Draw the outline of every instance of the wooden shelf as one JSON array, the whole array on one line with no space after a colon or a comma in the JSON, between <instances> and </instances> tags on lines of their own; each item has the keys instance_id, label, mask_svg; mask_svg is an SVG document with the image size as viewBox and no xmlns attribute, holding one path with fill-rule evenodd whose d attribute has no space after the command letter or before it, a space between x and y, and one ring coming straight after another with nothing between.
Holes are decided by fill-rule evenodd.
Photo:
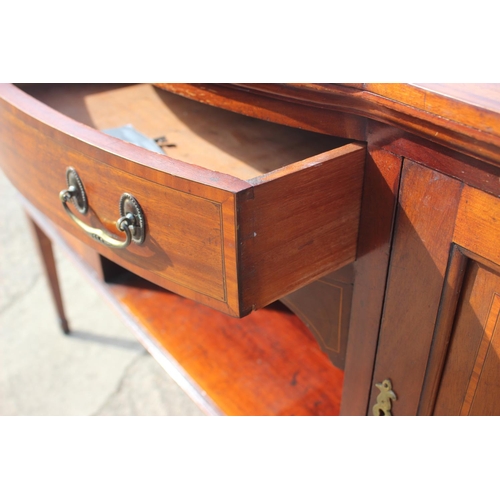
<instances>
[{"instance_id":1,"label":"wooden shelf","mask_svg":"<svg viewBox=\"0 0 500 500\"><path fill-rule=\"evenodd\" d=\"M235 319L166 291L128 273L117 282L108 284L107 289L137 326L155 341L164 355L171 357L182 367L194 388L199 387L210 405L210 400L223 413L229 415L339 415L343 372L333 366L303 323L283 305L276 303L241 319Z\"/></svg>"}]
</instances>

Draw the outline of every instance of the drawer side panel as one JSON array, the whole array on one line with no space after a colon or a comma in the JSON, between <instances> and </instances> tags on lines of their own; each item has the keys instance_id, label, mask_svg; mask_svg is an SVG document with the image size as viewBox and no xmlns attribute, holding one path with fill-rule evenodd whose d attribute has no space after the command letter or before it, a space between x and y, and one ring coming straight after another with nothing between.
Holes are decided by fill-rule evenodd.
<instances>
[{"instance_id":1,"label":"drawer side panel","mask_svg":"<svg viewBox=\"0 0 500 500\"><path fill-rule=\"evenodd\" d=\"M238 204L239 242L239 266L240 286L240 298L244 312L262 307L330 272L355 261L365 154L365 145L353 143L288 167L282 172L274 172L260 183L240 195Z\"/></svg>"}]
</instances>

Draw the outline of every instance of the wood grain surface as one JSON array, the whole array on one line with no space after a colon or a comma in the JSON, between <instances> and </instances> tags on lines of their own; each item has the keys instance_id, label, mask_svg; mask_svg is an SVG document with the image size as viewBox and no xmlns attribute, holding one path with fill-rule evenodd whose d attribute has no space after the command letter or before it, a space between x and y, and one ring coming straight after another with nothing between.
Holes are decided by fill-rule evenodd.
<instances>
[{"instance_id":1,"label":"wood grain surface","mask_svg":"<svg viewBox=\"0 0 500 500\"><path fill-rule=\"evenodd\" d=\"M129 124L145 135L151 138L165 137L163 152L170 158L245 180L251 179L281 167L332 149L346 143L345 140L267 122L194 101L162 90L149 84L140 84L119 86L106 84L47 84L28 87L30 94L53 108L78 121L99 130L121 127Z\"/></svg>"},{"instance_id":2,"label":"wood grain surface","mask_svg":"<svg viewBox=\"0 0 500 500\"><path fill-rule=\"evenodd\" d=\"M436 143L496 165L500 165L500 129L499 108L500 84L386 84L369 83L356 85L328 84L239 84L234 86L248 92L252 92L279 100L313 108L351 114L391 125ZM365 133L364 140L369 139Z\"/></svg>"},{"instance_id":3,"label":"wood grain surface","mask_svg":"<svg viewBox=\"0 0 500 500\"><path fill-rule=\"evenodd\" d=\"M499 390L500 362L498 354L500 347L499 323L500 311L500 274L478 263L471 260L467 272L455 321L453 334L434 412L435 415L500 415L500 405L497 396Z\"/></svg>"},{"instance_id":4,"label":"wood grain surface","mask_svg":"<svg viewBox=\"0 0 500 500\"><path fill-rule=\"evenodd\" d=\"M355 274L345 366L345 380L341 411L343 415L366 415L368 411L368 404L380 329L380 320L383 308L392 236L394 215L396 208L401 168L403 159L370 143L368 148L366 161L359 232L357 260L353 265Z\"/></svg>"},{"instance_id":5,"label":"wood grain surface","mask_svg":"<svg viewBox=\"0 0 500 500\"><path fill-rule=\"evenodd\" d=\"M0 161L14 184L63 229L76 233L51 204L65 164L78 163L90 177L85 181L93 200L93 218L113 233L114 201L123 183L147 198L148 229L155 239L142 248L154 254L145 270L143 256L120 257L104 249L105 256L157 284L235 316L256 312L239 321L126 274L103 288L160 359L178 365L199 399L207 391L206 406L228 414L339 414L349 415L368 414L378 395L373 383L389 378L397 395L392 414L499 414L498 398L500 286L498 241L500 213L500 85L489 84L242 84L175 84L53 87L33 86L26 90L67 115L61 114L10 85L0 86L0 136L6 145L0 151ZM137 127L153 138L164 134L164 156L145 151L94 130L122 125L131 114ZM346 334L326 336L336 319L350 316L344 373L331 365L326 352L343 344ZM349 272L340 289L352 291L349 310L340 310L340 298L324 292L326 275L347 265ZM288 293L290 306L313 328L316 339L297 317L273 302ZM99 269L99 256L79 252ZM178 199L163 200L165 190L176 191ZM346 144L346 139L367 142Z\"/></svg>"},{"instance_id":6,"label":"wood grain surface","mask_svg":"<svg viewBox=\"0 0 500 500\"><path fill-rule=\"evenodd\" d=\"M454 242L494 263L500 266L500 247L498 243L498 236L500 233L500 199L476 189L465 186L460 200L460 204L453 238Z\"/></svg>"},{"instance_id":7,"label":"wood grain surface","mask_svg":"<svg viewBox=\"0 0 500 500\"><path fill-rule=\"evenodd\" d=\"M239 273L241 277L241 301L244 312L259 308L304 285L355 260L365 157L365 145L353 143L282 170L273 172L261 178L254 188L238 195L239 245L238 251Z\"/></svg>"},{"instance_id":8,"label":"wood grain surface","mask_svg":"<svg viewBox=\"0 0 500 500\"><path fill-rule=\"evenodd\" d=\"M393 405L393 415L416 415L421 389L423 384L451 246L454 226L462 185L457 181L414 163L404 162L403 172L390 268L373 380L373 384L388 379L392 380L392 386L398 398ZM370 406L375 404L378 391L373 385Z\"/></svg>"},{"instance_id":9,"label":"wood grain surface","mask_svg":"<svg viewBox=\"0 0 500 500\"><path fill-rule=\"evenodd\" d=\"M82 238L108 258L136 273L160 285L233 314L238 310L238 296L236 287L235 220L234 194L199 183L188 183L182 190L177 177L169 176L161 184L127 171L131 166L125 161L109 152L103 161L95 157L104 152L98 146L94 147L96 154L83 154L84 145L73 148L63 141L66 136L61 131L61 137L53 138L55 129L17 117L15 109L0 101L7 109L0 122L3 145L0 149L0 160L2 168L16 188L41 211L74 236ZM132 244L125 249L111 249L92 240L68 217L59 199L59 192L67 187L65 170L72 165L81 177L89 203L88 215L77 214L78 218L93 227L105 229L117 239L125 239L114 226L119 217L119 201L122 193L130 193L136 198L144 211L146 224L146 238L143 245Z\"/></svg>"},{"instance_id":10,"label":"wood grain surface","mask_svg":"<svg viewBox=\"0 0 500 500\"><path fill-rule=\"evenodd\" d=\"M476 159L417 136L397 128L374 122L370 122L369 132L370 136L370 143L379 148L426 166L451 177L458 179L469 185L498 196L500 195L500 184L498 180L498 167L493 164Z\"/></svg>"},{"instance_id":11,"label":"wood grain surface","mask_svg":"<svg viewBox=\"0 0 500 500\"><path fill-rule=\"evenodd\" d=\"M455 279L450 287L452 293L443 293L433 349L423 394L421 408L425 415L432 412L437 415L500 415L500 405L496 404L500 366L497 353L500 347L497 331L500 311L500 276L499 272L500 256L497 248L498 244L500 205L499 198L465 185L461 193L453 236L454 250L450 258L449 269L467 267L463 285ZM432 372L432 360L437 357L442 358L442 378ZM448 324L444 332L440 331L441 316ZM432 383L434 388L432 397L427 396L426 389ZM449 296L458 304L456 308L446 302ZM461 258L453 258L457 251Z\"/></svg>"},{"instance_id":12,"label":"wood grain surface","mask_svg":"<svg viewBox=\"0 0 500 500\"><path fill-rule=\"evenodd\" d=\"M122 282L110 285L110 291L123 305L135 319L182 367L215 404L227 415L335 415L339 414L343 372L332 365L304 324L283 306L276 305L258 311L243 319L234 319L188 300L132 278L128 278Z\"/></svg>"},{"instance_id":13,"label":"wood grain surface","mask_svg":"<svg viewBox=\"0 0 500 500\"><path fill-rule=\"evenodd\" d=\"M12 86L0 87L0 132L5 145L0 152L0 164L16 188L40 210L76 237L88 239L91 247L133 272L163 287L234 316L240 316L262 307L305 284L354 260L355 256L365 147L336 139L252 119L189 100L146 85L116 86L82 85L30 87L30 92L71 115L97 127L116 127L128 117L136 117L138 126L149 134L161 133L161 126L172 129L171 140L180 145L167 149L178 152L179 159L150 152L93 130L46 106ZM109 249L91 240L68 217L58 199L59 192L66 187L65 170L73 165L82 179L90 206L89 214L78 217L92 227L102 228L122 239L114 224L119 217L118 202L123 192L132 194L143 208L146 221L146 237L143 246L132 244L124 250ZM261 174L248 182L216 171L219 167L234 174ZM210 170L185 163L193 158L206 163ZM234 171L226 168L234 158ZM287 166L282 163L300 158ZM319 151L314 157L302 158Z\"/></svg>"},{"instance_id":14,"label":"wood grain surface","mask_svg":"<svg viewBox=\"0 0 500 500\"><path fill-rule=\"evenodd\" d=\"M233 318L167 291L116 266L105 283L88 264L89 252L84 250L80 242L56 226L43 214L27 201L23 201L25 208L38 225L73 261L97 289L117 310L127 322L143 345L205 412L214 415L338 415L342 393L343 371L333 366L303 322L282 304L276 303L242 319Z\"/></svg>"},{"instance_id":15,"label":"wood grain surface","mask_svg":"<svg viewBox=\"0 0 500 500\"><path fill-rule=\"evenodd\" d=\"M429 358L418 409L418 415L428 416L433 414L436 398L440 388L441 379L449 349L449 345L457 315L457 307L460 300L464 278L468 265L468 259L458 245L452 245L444 284L438 311Z\"/></svg>"},{"instance_id":16,"label":"wood grain surface","mask_svg":"<svg viewBox=\"0 0 500 500\"><path fill-rule=\"evenodd\" d=\"M50 292L56 309L59 322L61 328L64 333L69 333L70 330L64 307L58 274L51 241L33 219L27 214L28 219L34 240L38 248L39 253L43 270L45 274Z\"/></svg>"},{"instance_id":17,"label":"wood grain surface","mask_svg":"<svg viewBox=\"0 0 500 500\"><path fill-rule=\"evenodd\" d=\"M333 109L323 109L315 103L297 102L280 95L276 96L273 92L261 91L262 85L257 89L244 87L240 85L200 84L183 84L155 83L155 86L197 101L245 115L268 121L285 125L292 127L354 140L364 140L366 137L365 133L366 119L349 112L340 112ZM279 89L280 85L274 84L270 86L273 90Z\"/></svg>"},{"instance_id":18,"label":"wood grain surface","mask_svg":"<svg viewBox=\"0 0 500 500\"><path fill-rule=\"evenodd\" d=\"M343 369L345 364L345 358L349 334L349 327L354 277L354 265L351 264L321 278L280 299L283 303L297 315L309 329L322 349L336 367Z\"/></svg>"}]
</instances>

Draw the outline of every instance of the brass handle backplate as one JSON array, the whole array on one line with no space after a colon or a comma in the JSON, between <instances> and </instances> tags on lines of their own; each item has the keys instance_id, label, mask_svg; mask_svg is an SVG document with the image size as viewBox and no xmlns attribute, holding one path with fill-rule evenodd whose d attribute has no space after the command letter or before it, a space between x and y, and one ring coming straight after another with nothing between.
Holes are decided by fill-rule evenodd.
<instances>
[{"instance_id":1,"label":"brass handle backplate","mask_svg":"<svg viewBox=\"0 0 500 500\"><path fill-rule=\"evenodd\" d=\"M375 386L380 390L380 394L377 397L377 403L373 407L372 411L374 416L392 416L391 410L392 408L392 404L391 400L396 400L397 396L392 389L392 385L391 380L386 379L381 383L376 383Z\"/></svg>"},{"instance_id":2,"label":"brass handle backplate","mask_svg":"<svg viewBox=\"0 0 500 500\"><path fill-rule=\"evenodd\" d=\"M68 167L66 174L68 188L60 192L59 197L66 212L74 222L88 234L92 238L109 247L119 249L125 248L132 242L139 244L143 243L145 235L145 223L143 211L135 198L131 195L127 193L123 193L119 202L119 207L120 217L116 223L117 228L125 233L125 241L118 240L106 232L100 229L94 228L86 224L76 217L69 208L67 202L72 200L78 211L83 214L87 213L88 209L88 200L81 180L76 171L73 167Z\"/></svg>"}]
</instances>

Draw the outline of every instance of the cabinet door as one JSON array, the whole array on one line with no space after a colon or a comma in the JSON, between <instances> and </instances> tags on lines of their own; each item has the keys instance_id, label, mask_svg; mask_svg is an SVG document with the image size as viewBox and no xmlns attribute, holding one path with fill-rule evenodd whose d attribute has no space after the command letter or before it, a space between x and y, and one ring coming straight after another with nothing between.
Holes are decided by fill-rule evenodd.
<instances>
[{"instance_id":1,"label":"cabinet door","mask_svg":"<svg viewBox=\"0 0 500 500\"><path fill-rule=\"evenodd\" d=\"M442 313L438 317L426 380L421 397L420 413L442 415L500 415L500 335L498 335L500 310L500 199L468 186L463 186L453 236L453 245L449 260L448 273L443 291L441 305Z\"/></svg>"},{"instance_id":2,"label":"cabinet door","mask_svg":"<svg viewBox=\"0 0 500 500\"><path fill-rule=\"evenodd\" d=\"M370 415L380 393L375 384L390 379L397 398L392 405L394 415L416 415L418 408L419 398L426 371L427 361L440 300L462 185L460 182L415 163L406 160L403 166L386 293L369 408Z\"/></svg>"},{"instance_id":3,"label":"cabinet door","mask_svg":"<svg viewBox=\"0 0 500 500\"><path fill-rule=\"evenodd\" d=\"M452 332L450 345L442 378L438 390L434 411L434 415L500 415L500 363L499 359L500 349L500 324L498 320L500 315L500 275L489 267L470 259L468 265Z\"/></svg>"},{"instance_id":4,"label":"cabinet door","mask_svg":"<svg viewBox=\"0 0 500 500\"><path fill-rule=\"evenodd\" d=\"M500 199L415 163L406 161L403 170L395 232L372 389L369 413L378 400L380 383L389 378L396 397L391 408L392 415L452 415L471 414L500 415L500 385L500 365L497 354L500 350L500 336L496 335L498 317L500 313L500 278L498 265L500 261Z\"/></svg>"}]
</instances>

